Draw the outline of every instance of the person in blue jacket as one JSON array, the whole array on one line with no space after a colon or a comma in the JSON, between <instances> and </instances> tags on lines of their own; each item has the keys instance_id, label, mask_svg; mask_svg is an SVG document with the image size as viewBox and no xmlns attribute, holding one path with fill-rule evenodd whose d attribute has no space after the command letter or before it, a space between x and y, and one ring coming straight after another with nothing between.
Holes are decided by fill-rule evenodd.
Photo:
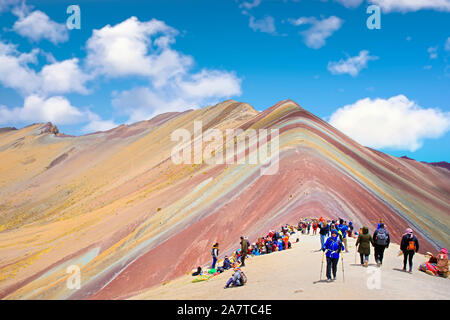
<instances>
[{"instance_id":1,"label":"person in blue jacket","mask_svg":"<svg viewBox=\"0 0 450 320\"><path fill-rule=\"evenodd\" d=\"M279 238L277 242L278 246L278 250L281 251L283 250L283 241Z\"/></svg>"},{"instance_id":2,"label":"person in blue jacket","mask_svg":"<svg viewBox=\"0 0 450 320\"><path fill-rule=\"evenodd\" d=\"M326 252L327 265L326 270L327 281L330 282L331 280L331 274L333 274L333 280L336 279L338 260L339 262L340 252L345 249L343 244L338 235L338 231L334 228L331 233L331 237L327 239L322 248L322 250Z\"/></svg>"},{"instance_id":3,"label":"person in blue jacket","mask_svg":"<svg viewBox=\"0 0 450 320\"><path fill-rule=\"evenodd\" d=\"M337 228L338 228L339 231L341 231L343 243L346 249L345 252L348 252L347 245L347 234L349 229L345 220L344 222L343 219L340 219L340 222Z\"/></svg>"}]
</instances>

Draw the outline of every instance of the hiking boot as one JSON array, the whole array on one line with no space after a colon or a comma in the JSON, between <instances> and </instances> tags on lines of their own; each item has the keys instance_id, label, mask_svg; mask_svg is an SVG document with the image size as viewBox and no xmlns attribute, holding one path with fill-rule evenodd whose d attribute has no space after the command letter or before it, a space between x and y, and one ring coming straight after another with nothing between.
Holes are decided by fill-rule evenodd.
<instances>
[{"instance_id":1,"label":"hiking boot","mask_svg":"<svg viewBox=\"0 0 450 320\"><path fill-rule=\"evenodd\" d=\"M365 261L364 266L364 267L368 267L368 261Z\"/></svg>"},{"instance_id":2,"label":"hiking boot","mask_svg":"<svg viewBox=\"0 0 450 320\"><path fill-rule=\"evenodd\" d=\"M375 262L377 263L377 267L380 267L381 266L381 262L379 261Z\"/></svg>"},{"instance_id":3,"label":"hiking boot","mask_svg":"<svg viewBox=\"0 0 450 320\"><path fill-rule=\"evenodd\" d=\"M333 280L329 278L325 281L330 282Z\"/></svg>"},{"instance_id":4,"label":"hiking boot","mask_svg":"<svg viewBox=\"0 0 450 320\"><path fill-rule=\"evenodd\" d=\"M406 272L406 268L405 267L401 270L404 272Z\"/></svg>"}]
</instances>

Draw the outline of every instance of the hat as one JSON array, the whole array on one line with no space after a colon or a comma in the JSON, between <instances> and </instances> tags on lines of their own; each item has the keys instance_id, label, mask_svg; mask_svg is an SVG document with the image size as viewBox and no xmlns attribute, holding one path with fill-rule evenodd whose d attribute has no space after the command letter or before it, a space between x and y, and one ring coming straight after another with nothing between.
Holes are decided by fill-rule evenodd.
<instances>
[{"instance_id":1,"label":"hat","mask_svg":"<svg viewBox=\"0 0 450 320\"><path fill-rule=\"evenodd\" d=\"M334 234L338 234L337 230L335 229L334 228L331 232L331 234L336 233Z\"/></svg>"},{"instance_id":2,"label":"hat","mask_svg":"<svg viewBox=\"0 0 450 320\"><path fill-rule=\"evenodd\" d=\"M444 254L447 254L448 252L446 248L442 248L440 252Z\"/></svg>"},{"instance_id":3,"label":"hat","mask_svg":"<svg viewBox=\"0 0 450 320\"><path fill-rule=\"evenodd\" d=\"M411 228L408 228L404 231L408 234L412 234L413 232Z\"/></svg>"}]
</instances>

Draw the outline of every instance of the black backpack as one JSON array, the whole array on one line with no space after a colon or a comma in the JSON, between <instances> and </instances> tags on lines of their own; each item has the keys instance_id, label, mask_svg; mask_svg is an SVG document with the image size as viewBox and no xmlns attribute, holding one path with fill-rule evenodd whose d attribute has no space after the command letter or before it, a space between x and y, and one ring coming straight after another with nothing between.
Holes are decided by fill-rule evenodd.
<instances>
[{"instance_id":1,"label":"black backpack","mask_svg":"<svg viewBox=\"0 0 450 320\"><path fill-rule=\"evenodd\" d=\"M387 244L388 239L388 235L387 231L383 228L381 228L377 231L376 240L375 238L375 243L378 245L386 246Z\"/></svg>"}]
</instances>

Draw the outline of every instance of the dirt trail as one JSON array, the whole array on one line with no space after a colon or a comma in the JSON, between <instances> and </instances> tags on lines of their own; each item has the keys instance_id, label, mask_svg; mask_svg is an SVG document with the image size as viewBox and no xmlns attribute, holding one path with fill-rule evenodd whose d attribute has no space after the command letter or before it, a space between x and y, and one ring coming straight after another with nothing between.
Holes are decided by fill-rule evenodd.
<instances>
[{"instance_id":1,"label":"dirt trail","mask_svg":"<svg viewBox=\"0 0 450 320\"><path fill-rule=\"evenodd\" d=\"M207 281L196 283L191 282L194 277L186 275L161 286L136 295L132 299L221 299L228 300L251 299L267 299L271 300L282 299L427 299L450 299L450 280L431 276L417 270L418 266L427 259L422 255L418 254L414 255L414 266L412 275L401 271L403 256L398 257L399 248L398 244L392 244L385 252L383 266L379 269L375 266L372 247L368 268L362 267L359 263L359 253L355 265L355 245L356 239L348 239L349 253L344 254L344 262L345 282L343 281L342 260L339 261L337 280L330 283L324 282L325 276L326 260L324 264L322 281L319 281L322 255L322 251L317 251L320 246L320 240L318 236L302 235L292 235L291 240L300 239L300 243L294 243L292 249L252 258L246 259L246 265L243 269L249 279L246 286L226 289L222 289L233 271L229 270ZM380 276L380 288L376 289L376 276Z\"/></svg>"}]
</instances>

